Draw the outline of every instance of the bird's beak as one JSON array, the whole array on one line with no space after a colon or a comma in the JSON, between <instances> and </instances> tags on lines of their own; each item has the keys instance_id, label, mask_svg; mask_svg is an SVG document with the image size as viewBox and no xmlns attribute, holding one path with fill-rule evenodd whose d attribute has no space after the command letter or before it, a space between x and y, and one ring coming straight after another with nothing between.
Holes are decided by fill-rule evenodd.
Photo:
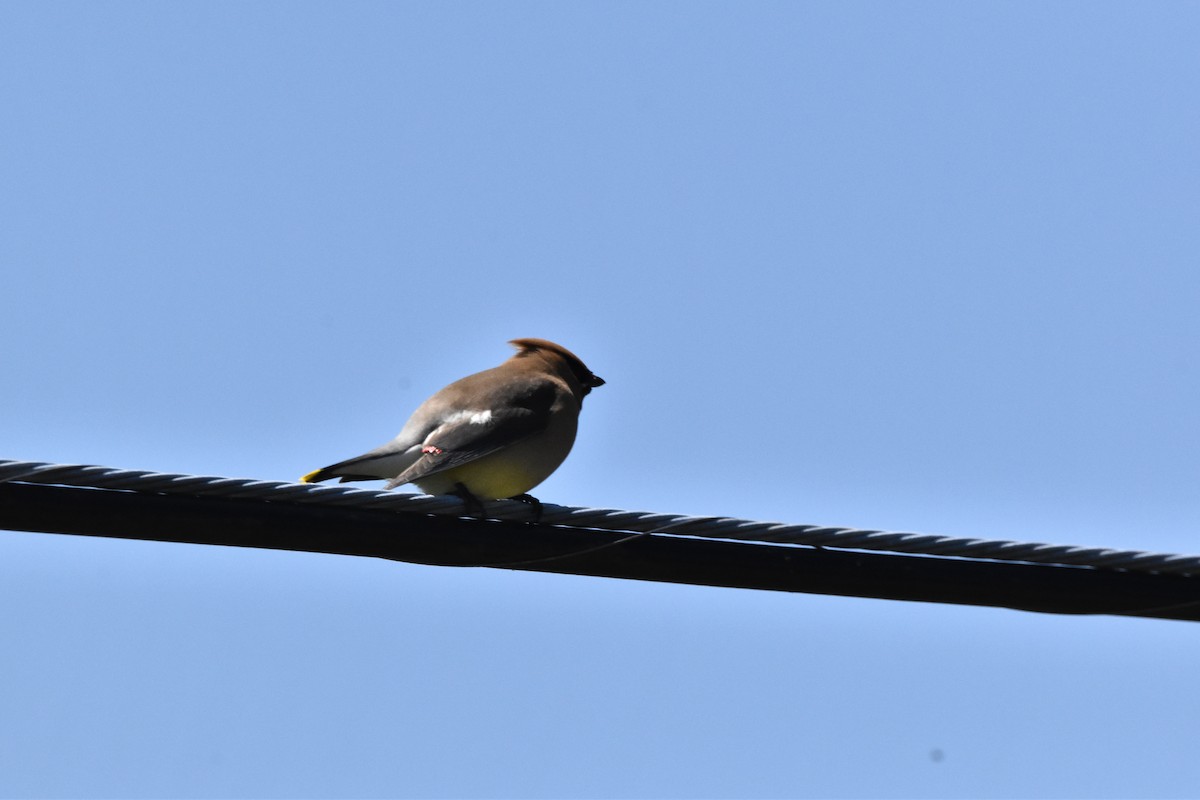
<instances>
[{"instance_id":1,"label":"bird's beak","mask_svg":"<svg viewBox=\"0 0 1200 800\"><path fill-rule=\"evenodd\" d=\"M589 387L593 388L605 385L606 382L601 378L595 375L592 375L588 383Z\"/></svg>"}]
</instances>

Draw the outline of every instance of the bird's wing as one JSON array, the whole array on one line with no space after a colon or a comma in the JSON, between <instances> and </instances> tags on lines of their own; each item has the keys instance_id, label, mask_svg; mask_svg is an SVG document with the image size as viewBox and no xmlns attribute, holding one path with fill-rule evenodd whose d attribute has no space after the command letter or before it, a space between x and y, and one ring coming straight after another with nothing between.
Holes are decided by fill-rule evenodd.
<instances>
[{"instance_id":1,"label":"bird's wing","mask_svg":"<svg viewBox=\"0 0 1200 800\"><path fill-rule=\"evenodd\" d=\"M497 389L483 409L460 409L446 415L442 423L426 436L421 446L421 455L415 462L388 483L390 488L465 464L507 447L546 429L559 390L554 383L544 380L529 380L510 383Z\"/></svg>"}]
</instances>

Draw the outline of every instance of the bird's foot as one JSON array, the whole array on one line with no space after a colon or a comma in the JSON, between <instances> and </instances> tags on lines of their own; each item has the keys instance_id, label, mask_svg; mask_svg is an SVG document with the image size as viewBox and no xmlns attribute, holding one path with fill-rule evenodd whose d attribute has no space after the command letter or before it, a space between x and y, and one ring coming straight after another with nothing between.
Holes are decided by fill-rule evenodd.
<instances>
[{"instance_id":1,"label":"bird's foot","mask_svg":"<svg viewBox=\"0 0 1200 800\"><path fill-rule=\"evenodd\" d=\"M525 493L508 498L508 499L528 504L533 507L534 515L533 522L540 522L543 514L543 507L541 501L531 495Z\"/></svg>"},{"instance_id":2,"label":"bird's foot","mask_svg":"<svg viewBox=\"0 0 1200 800\"><path fill-rule=\"evenodd\" d=\"M481 520L486 518L486 514L482 501L472 493L469 490L463 483L458 482L450 493L460 498L463 502L468 515L475 516Z\"/></svg>"}]
</instances>

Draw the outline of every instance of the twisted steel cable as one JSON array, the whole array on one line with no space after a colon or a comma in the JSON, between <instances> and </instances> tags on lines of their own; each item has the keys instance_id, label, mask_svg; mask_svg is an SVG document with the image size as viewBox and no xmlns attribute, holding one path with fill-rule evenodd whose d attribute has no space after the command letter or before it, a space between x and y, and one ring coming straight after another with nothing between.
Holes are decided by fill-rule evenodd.
<instances>
[{"instance_id":1,"label":"twisted steel cable","mask_svg":"<svg viewBox=\"0 0 1200 800\"><path fill-rule=\"evenodd\" d=\"M970 538L813 525L797 525L719 517L704 517L611 509L585 508L542 504L541 524L612 531L928 555L1120 570L1177 575L1200 575L1200 556L1080 546ZM18 482L152 493L265 500L272 502L341 506L449 516L468 515L463 500L454 496L434 496L348 487L118 469L104 466L61 464L0 459L0 482ZM502 500L483 503L488 518L528 522L531 511L526 503Z\"/></svg>"}]
</instances>

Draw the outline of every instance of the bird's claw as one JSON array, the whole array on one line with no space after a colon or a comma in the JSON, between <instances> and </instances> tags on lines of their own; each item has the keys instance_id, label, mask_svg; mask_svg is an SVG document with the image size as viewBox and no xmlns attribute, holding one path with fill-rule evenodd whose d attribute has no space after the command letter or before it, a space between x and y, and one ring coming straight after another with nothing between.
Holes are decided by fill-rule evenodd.
<instances>
[{"instance_id":1,"label":"bird's claw","mask_svg":"<svg viewBox=\"0 0 1200 800\"><path fill-rule=\"evenodd\" d=\"M462 482L456 484L451 494L458 497L463 501L467 514L471 516L475 516L481 520L486 518L486 513L482 501L472 493Z\"/></svg>"},{"instance_id":2,"label":"bird's claw","mask_svg":"<svg viewBox=\"0 0 1200 800\"><path fill-rule=\"evenodd\" d=\"M534 514L532 522L537 523L541 521L543 513L543 506L540 500L526 493L525 493L508 498L508 499L528 504L532 506Z\"/></svg>"}]
</instances>

